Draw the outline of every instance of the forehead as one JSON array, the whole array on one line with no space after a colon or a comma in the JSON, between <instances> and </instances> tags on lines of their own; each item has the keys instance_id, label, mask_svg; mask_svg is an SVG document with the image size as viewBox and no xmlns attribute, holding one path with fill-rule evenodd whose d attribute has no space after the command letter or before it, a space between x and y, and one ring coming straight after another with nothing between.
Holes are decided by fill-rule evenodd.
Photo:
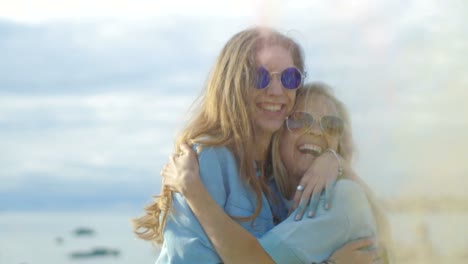
<instances>
[{"instance_id":1,"label":"forehead","mask_svg":"<svg viewBox=\"0 0 468 264\"><path fill-rule=\"evenodd\" d=\"M338 111L336 106L334 102L326 96L318 94L310 94L306 97L297 98L297 103L296 110L299 111L314 113L321 115L321 116L326 115L338 115Z\"/></svg>"},{"instance_id":2,"label":"forehead","mask_svg":"<svg viewBox=\"0 0 468 264\"><path fill-rule=\"evenodd\" d=\"M258 64L263 66L270 70L280 70L294 65L291 50L288 49L280 45L267 45L258 50L256 58Z\"/></svg>"}]
</instances>

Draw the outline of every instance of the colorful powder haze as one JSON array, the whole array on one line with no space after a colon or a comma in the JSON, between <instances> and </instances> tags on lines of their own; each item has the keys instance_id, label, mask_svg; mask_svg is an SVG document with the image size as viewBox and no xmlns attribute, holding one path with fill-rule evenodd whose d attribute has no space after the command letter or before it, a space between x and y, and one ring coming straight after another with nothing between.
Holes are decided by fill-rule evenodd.
<instances>
[{"instance_id":1,"label":"colorful powder haze","mask_svg":"<svg viewBox=\"0 0 468 264\"><path fill-rule=\"evenodd\" d=\"M141 213L141 209L160 188L159 171L171 152L173 140L189 114L189 107L198 94L222 45L236 32L253 25L271 25L297 40L304 48L309 81L320 80L329 83L350 110L357 149L356 170L385 203L396 227L399 263L431 263L425 257L457 263L468 257L468 234L465 230L468 208L467 182L468 168L465 151L468 147L468 75L468 29L465 18L468 13L468 2L462 0L360 1L222 1L24 1L7 2L2 0L0 4L0 198L0 208L6 216L9 212L88 212L92 211L129 212L129 217Z\"/></svg>"}]
</instances>

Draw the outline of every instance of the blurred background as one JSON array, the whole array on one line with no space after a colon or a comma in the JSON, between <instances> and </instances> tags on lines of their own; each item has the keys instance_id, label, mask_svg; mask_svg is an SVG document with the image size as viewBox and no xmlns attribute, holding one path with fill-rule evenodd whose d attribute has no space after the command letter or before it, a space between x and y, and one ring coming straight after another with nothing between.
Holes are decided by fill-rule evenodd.
<instances>
[{"instance_id":1,"label":"blurred background","mask_svg":"<svg viewBox=\"0 0 468 264\"><path fill-rule=\"evenodd\" d=\"M153 263L159 248L133 238L129 219L143 213L143 208L160 190L159 172L172 150L172 142L187 118L191 104L201 90L218 53L229 38L240 30L256 25L272 26L298 41L305 50L308 81L323 80L334 87L336 95L344 101L350 110L357 149L356 171L374 190L387 209L397 250L397 263L466 263L468 256L468 161L466 153L468 146L468 2L464 0L351 1L279 0L186 1L124 0L114 1L68 0L14 1L0 0L0 263Z\"/></svg>"}]
</instances>

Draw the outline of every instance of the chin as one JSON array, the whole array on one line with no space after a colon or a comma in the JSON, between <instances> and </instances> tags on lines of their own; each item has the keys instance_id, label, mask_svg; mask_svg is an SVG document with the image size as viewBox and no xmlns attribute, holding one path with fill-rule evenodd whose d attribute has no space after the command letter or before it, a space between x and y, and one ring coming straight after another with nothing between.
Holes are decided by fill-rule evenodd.
<instances>
[{"instance_id":1,"label":"chin","mask_svg":"<svg viewBox=\"0 0 468 264\"><path fill-rule=\"evenodd\" d=\"M260 126L259 126L262 131L266 132L273 133L279 130L283 124L282 122L262 122Z\"/></svg>"},{"instance_id":2,"label":"chin","mask_svg":"<svg viewBox=\"0 0 468 264\"><path fill-rule=\"evenodd\" d=\"M305 157L307 158L303 158L299 161L298 162L298 171L301 171L302 173L302 175L307 171L314 162L316 159L316 157Z\"/></svg>"}]
</instances>

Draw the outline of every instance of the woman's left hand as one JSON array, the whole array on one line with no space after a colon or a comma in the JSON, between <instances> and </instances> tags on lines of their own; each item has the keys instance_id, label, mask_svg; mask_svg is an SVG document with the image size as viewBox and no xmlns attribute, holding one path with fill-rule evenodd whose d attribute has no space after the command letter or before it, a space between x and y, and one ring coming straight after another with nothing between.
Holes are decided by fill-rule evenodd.
<instances>
[{"instance_id":1,"label":"woman's left hand","mask_svg":"<svg viewBox=\"0 0 468 264\"><path fill-rule=\"evenodd\" d=\"M301 179L294 197L294 204L292 210L298 209L296 213L295 220L301 220L306 210L308 217L313 217L318 207L320 196L325 188L325 195L326 199L325 204L325 209L330 208L330 202L334 185L338 176L338 171L340 166L336 157L330 152L325 152L314 161Z\"/></svg>"},{"instance_id":2,"label":"woman's left hand","mask_svg":"<svg viewBox=\"0 0 468 264\"><path fill-rule=\"evenodd\" d=\"M178 192L185 196L190 189L190 186L196 181L200 181L199 168L198 162L197 155L187 144L182 144L180 147L180 151L178 154L174 154L169 157L169 161L163 168L160 173L163 178L162 185L173 191Z\"/></svg>"}]
</instances>

